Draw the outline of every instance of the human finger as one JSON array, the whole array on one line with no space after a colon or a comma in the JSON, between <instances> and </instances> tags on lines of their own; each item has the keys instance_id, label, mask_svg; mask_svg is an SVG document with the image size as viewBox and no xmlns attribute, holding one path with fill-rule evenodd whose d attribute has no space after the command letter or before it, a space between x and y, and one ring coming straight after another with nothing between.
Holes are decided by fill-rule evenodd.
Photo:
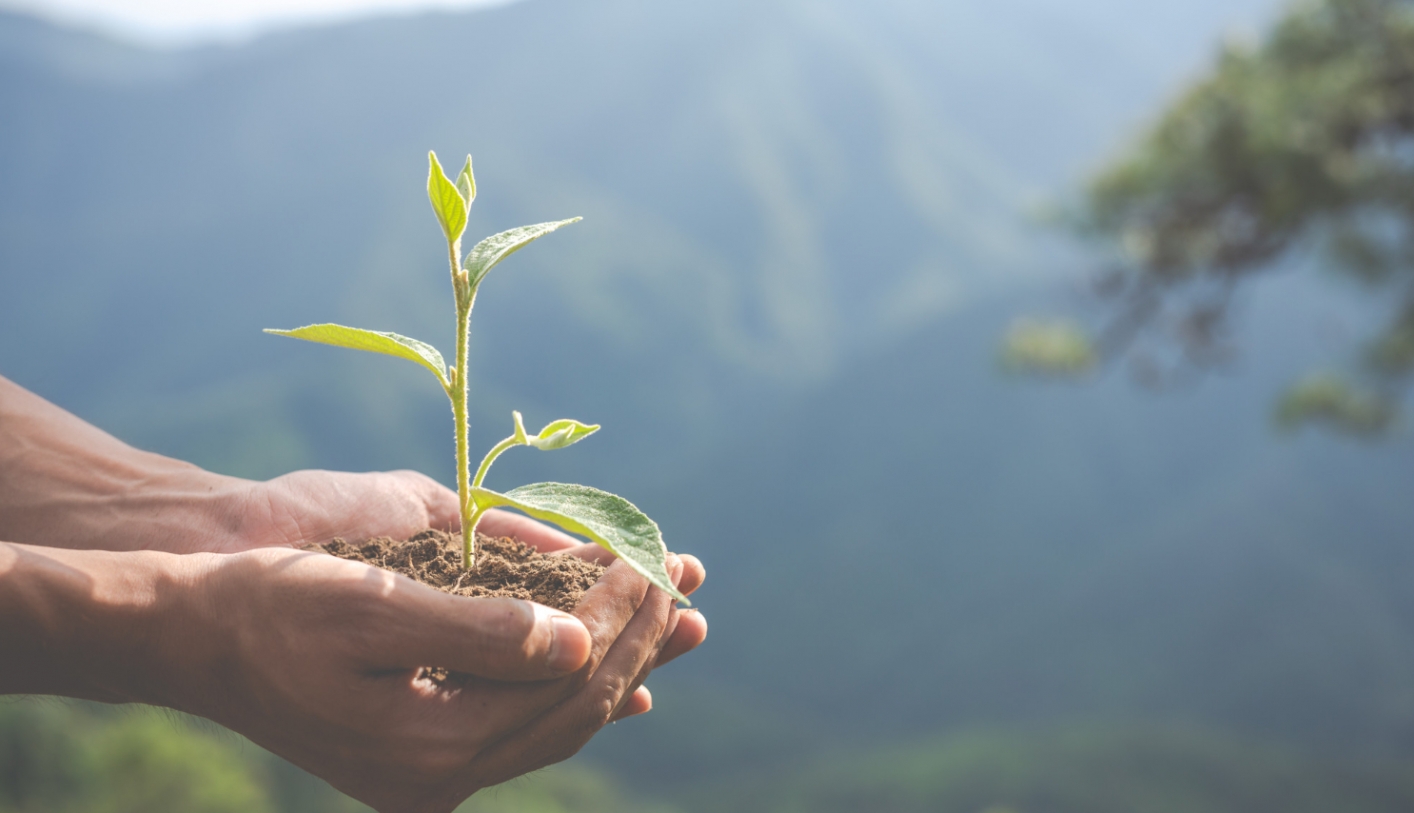
<instances>
[{"instance_id":1,"label":"human finger","mask_svg":"<svg viewBox=\"0 0 1414 813\"><path fill-rule=\"evenodd\" d=\"M687 554L676 554L684 560L684 569L683 580L678 589L685 595L691 595L705 580L705 568L697 557ZM572 547L563 548L555 552L570 555L607 566L617 558L614 554L601 546L591 543L582 543Z\"/></svg>"},{"instance_id":2,"label":"human finger","mask_svg":"<svg viewBox=\"0 0 1414 813\"><path fill-rule=\"evenodd\" d=\"M642 684L650 672L657 654L671 636L678 616L675 602L668 600L662 609L652 609L646 617L644 608L651 608L655 603L662 604L660 600L664 593L656 588L650 588L643 603L630 625L654 625L657 630L657 639L648 648L634 644L628 627L595 672L591 680L610 687L609 692L619 697L608 716L611 721L618 710ZM667 565L671 581L676 585L682 576L683 564L676 556L670 556ZM626 637L630 643L622 643Z\"/></svg>"},{"instance_id":3,"label":"human finger","mask_svg":"<svg viewBox=\"0 0 1414 813\"><path fill-rule=\"evenodd\" d=\"M698 589L705 580L705 568L698 558L690 554L676 554L683 561L683 571L678 588L684 595L690 595Z\"/></svg>"},{"instance_id":4,"label":"human finger","mask_svg":"<svg viewBox=\"0 0 1414 813\"><path fill-rule=\"evenodd\" d=\"M680 612L675 630L659 654L655 663L655 668L661 666L694 649L704 641L708 632L708 625L705 616L696 609L689 608Z\"/></svg>"},{"instance_id":5,"label":"human finger","mask_svg":"<svg viewBox=\"0 0 1414 813\"><path fill-rule=\"evenodd\" d=\"M557 552L563 555L568 555L606 566L618 559L613 552L595 543L582 543L570 548L563 549Z\"/></svg>"},{"instance_id":6,"label":"human finger","mask_svg":"<svg viewBox=\"0 0 1414 813\"><path fill-rule=\"evenodd\" d=\"M674 638L682 612L674 603L669 605L668 618L652 653L644 659L621 704L633 703L633 696L642 686L657 663L665 646ZM680 588L685 569L683 561L675 555L669 563L670 579L675 586ZM622 708L614 714L614 719L618 719L622 712Z\"/></svg>"},{"instance_id":7,"label":"human finger","mask_svg":"<svg viewBox=\"0 0 1414 813\"><path fill-rule=\"evenodd\" d=\"M498 509L491 509L484 513L477 524L477 532L488 537L510 537L534 548L541 553L551 553L582 546L581 540L527 516Z\"/></svg>"},{"instance_id":8,"label":"human finger","mask_svg":"<svg viewBox=\"0 0 1414 813\"><path fill-rule=\"evenodd\" d=\"M512 700L492 709L476 705L462 709L470 719L493 720L496 728L509 731L522 728L556 704L575 694L590 680L605 656L635 616L648 590L648 582L624 563L616 563L610 567L584 595L574 611L575 617L583 624L589 635L588 653L578 670L561 680L507 684L503 690Z\"/></svg>"},{"instance_id":9,"label":"human finger","mask_svg":"<svg viewBox=\"0 0 1414 813\"><path fill-rule=\"evenodd\" d=\"M635 678L654 653L668 623L673 602L672 597L657 588L649 588L640 606L585 685L574 694L525 726L517 736L511 737L484 753L479 769L491 777L508 778L566 759L574 754L601 728L614 719L632 690Z\"/></svg>"},{"instance_id":10,"label":"human finger","mask_svg":"<svg viewBox=\"0 0 1414 813\"><path fill-rule=\"evenodd\" d=\"M504 510L493 509L485 512L478 524L477 532L486 536L515 538L542 553L562 553L608 566L616 559L613 553L597 544L583 542L579 539L527 516ZM695 555L683 554L684 568L683 583L678 587L684 595L690 595L705 581L705 568Z\"/></svg>"},{"instance_id":11,"label":"human finger","mask_svg":"<svg viewBox=\"0 0 1414 813\"><path fill-rule=\"evenodd\" d=\"M577 733L582 737L575 750L604 724L613 720L640 686L651 669L652 660L670 634L675 612L672 598L657 588L650 588L641 607L594 673L588 685L568 702L569 707L563 714L580 719ZM680 571L681 565L677 564L672 570ZM550 714L561 712L558 708Z\"/></svg>"},{"instance_id":12,"label":"human finger","mask_svg":"<svg viewBox=\"0 0 1414 813\"><path fill-rule=\"evenodd\" d=\"M652 709L653 702L651 693L647 687L640 685L630 696L613 718L614 722L633 716L646 713Z\"/></svg>"},{"instance_id":13,"label":"human finger","mask_svg":"<svg viewBox=\"0 0 1414 813\"><path fill-rule=\"evenodd\" d=\"M697 557L687 554L668 554L672 556L677 556L683 560L684 569L681 583L677 586L684 595L690 595L698 589L705 580L705 568ZM612 563L616 558L613 553L596 544L587 543L571 548L562 549L559 553L576 556L586 560L606 565Z\"/></svg>"},{"instance_id":14,"label":"human finger","mask_svg":"<svg viewBox=\"0 0 1414 813\"><path fill-rule=\"evenodd\" d=\"M594 643L587 625L576 617L532 602L506 598L470 598L450 595L398 577L391 595L363 620L362 636L382 668L438 667L495 680L536 681L563 677L582 668L589 659Z\"/></svg>"},{"instance_id":15,"label":"human finger","mask_svg":"<svg viewBox=\"0 0 1414 813\"><path fill-rule=\"evenodd\" d=\"M598 581L587 590L573 613L588 629L593 641L591 652L583 670L587 673L595 672L602 660L641 607L649 590L649 585L646 579L634 571L625 563L617 561L610 565Z\"/></svg>"}]
</instances>

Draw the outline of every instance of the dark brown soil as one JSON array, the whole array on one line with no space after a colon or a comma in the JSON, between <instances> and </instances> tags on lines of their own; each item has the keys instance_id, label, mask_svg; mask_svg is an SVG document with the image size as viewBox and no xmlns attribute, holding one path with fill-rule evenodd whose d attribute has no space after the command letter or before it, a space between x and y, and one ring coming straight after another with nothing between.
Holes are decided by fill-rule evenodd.
<instances>
[{"instance_id":1,"label":"dark brown soil","mask_svg":"<svg viewBox=\"0 0 1414 813\"><path fill-rule=\"evenodd\" d=\"M584 593L605 570L603 566L570 556L544 555L513 539L477 536L476 566L465 572L461 566L462 535L429 529L403 541L382 537L356 543L337 539L317 547L336 557L363 562L404 575L440 590L462 596L499 596L530 600L567 612L572 611Z\"/></svg>"}]
</instances>

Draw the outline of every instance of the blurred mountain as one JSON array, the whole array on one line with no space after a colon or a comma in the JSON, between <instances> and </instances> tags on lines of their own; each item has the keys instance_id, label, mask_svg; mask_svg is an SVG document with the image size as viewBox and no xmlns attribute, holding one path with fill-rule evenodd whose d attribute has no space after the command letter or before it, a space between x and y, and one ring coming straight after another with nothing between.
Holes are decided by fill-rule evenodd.
<instances>
[{"instance_id":1,"label":"blurred mountain","mask_svg":"<svg viewBox=\"0 0 1414 813\"><path fill-rule=\"evenodd\" d=\"M1405 749L1414 743L1414 598L1407 586L1414 565L1413 443L1407 434L1383 446L1358 446L1318 435L1281 439L1266 423L1266 405L1319 341L1282 321L1315 326L1333 305L1317 285L1298 277L1249 302L1246 372L1164 397L1136 390L1122 379L1048 388L1007 380L995 359L977 351L1028 304L1011 300L973 309L917 335L908 345L860 363L832 382L757 420L746 435L693 475L644 494L682 550L702 551L714 570L699 602L712 610L712 651L690 673L788 715L818 715L838 735L868 738L988 723L1118 716L1217 722L1255 734L1321 744Z\"/></svg>"},{"instance_id":2,"label":"blurred mountain","mask_svg":"<svg viewBox=\"0 0 1414 813\"><path fill-rule=\"evenodd\" d=\"M1081 18L1040 0L1000 3L983 13L964 4L735 1L702 5L540 0L477 13L379 21L270 36L247 46L153 53L11 15L0 17L0 178L0 259L7 294L0 303L0 360L8 374L144 443L250 475L310 464L350 466L385 460L451 473L438 448L445 434L435 390L382 362L282 345L257 329L335 319L450 344L447 296L435 227L421 195L424 151L476 152L482 190L472 234L579 213L586 222L527 253L488 282L476 322L476 379L497 439L508 408L571 410L619 429L621 454L643 463L665 445L710 448L734 407L776 387L827 378L844 357L889 342L970 301L1049 277L1060 260L1027 223L1027 209L1043 191L1077 172L1204 53L1227 4L1212 3L1205 14L1161 8L1110 19L1099 4ZM381 419L329 432L328 421L373 412ZM220 424L225 443L201 439Z\"/></svg>"},{"instance_id":3,"label":"blurred mountain","mask_svg":"<svg viewBox=\"0 0 1414 813\"><path fill-rule=\"evenodd\" d=\"M1024 386L999 374L993 345L1013 313L1043 308L1085 268L1085 258L1033 222L1037 205L1069 188L1212 52L1214 37L1233 13L1259 18L1269 3L1117 3L727 0L708 4L534 0L491 10L279 33L246 45L154 52L4 14L0 23L0 372L136 443L231 473L266 477L295 467L418 468L450 480L450 421L436 387L411 365L270 338L258 330L334 320L450 345L451 309L437 228L424 200L425 150L476 154L480 193L469 234L579 214L586 220L515 256L487 282L473 326L474 435L485 445L507 434L512 407L533 423L566 415L607 425L595 441L558 455L508 457L494 478L573 479L624 492L661 521L674 547L701 553L713 575L701 598L715 630L705 650L654 679L660 710L606 732L587 755L648 784L970 725L1093 717L1190 720L1308 743L1407 751L1414 733L1413 449L1406 433L1380 448L1272 434L1265 412L1279 386L1328 351L1320 331L1367 317L1357 304L1300 274L1252 299L1244 370L1161 399L1108 379L1081 388Z\"/></svg>"}]
</instances>

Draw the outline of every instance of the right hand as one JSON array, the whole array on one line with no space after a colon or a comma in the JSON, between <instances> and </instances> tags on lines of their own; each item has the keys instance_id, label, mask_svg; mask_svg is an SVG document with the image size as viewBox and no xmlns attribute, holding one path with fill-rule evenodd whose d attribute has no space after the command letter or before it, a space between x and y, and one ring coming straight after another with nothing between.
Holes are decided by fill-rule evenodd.
<instances>
[{"instance_id":1,"label":"right hand","mask_svg":"<svg viewBox=\"0 0 1414 813\"><path fill-rule=\"evenodd\" d=\"M177 655L168 661L176 689L160 703L217 721L329 782L336 788L384 813L447 813L479 789L570 757L601 727L624 713L672 634L678 615L671 598L621 563L614 564L586 594L573 616L519 600L456 597L363 564L307 552L266 548L235 555L199 556L192 594L202 597L167 643ZM440 666L461 674L441 687L415 677L423 666ZM669 568L676 582L683 579L683 563L673 556Z\"/></svg>"}]
</instances>

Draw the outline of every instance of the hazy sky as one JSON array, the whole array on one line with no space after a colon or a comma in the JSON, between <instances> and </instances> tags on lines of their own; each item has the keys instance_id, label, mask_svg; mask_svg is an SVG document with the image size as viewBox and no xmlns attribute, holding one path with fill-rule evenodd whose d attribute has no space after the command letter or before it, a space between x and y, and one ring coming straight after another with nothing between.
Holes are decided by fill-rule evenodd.
<instances>
[{"instance_id":1,"label":"hazy sky","mask_svg":"<svg viewBox=\"0 0 1414 813\"><path fill-rule=\"evenodd\" d=\"M374 14L405 13L437 8L465 8L500 3L508 0L0 0L0 8L22 10L61 20L96 26L147 41L177 44L194 40L239 38L267 28L296 24L324 22Z\"/></svg>"}]
</instances>

